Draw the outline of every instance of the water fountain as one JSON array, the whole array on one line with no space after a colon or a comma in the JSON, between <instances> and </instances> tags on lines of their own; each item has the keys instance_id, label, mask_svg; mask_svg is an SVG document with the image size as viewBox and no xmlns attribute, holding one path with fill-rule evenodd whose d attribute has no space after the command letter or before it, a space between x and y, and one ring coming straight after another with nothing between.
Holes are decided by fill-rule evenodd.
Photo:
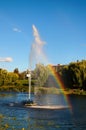
<instances>
[{"instance_id":1,"label":"water fountain","mask_svg":"<svg viewBox=\"0 0 86 130\"><path fill-rule=\"evenodd\" d=\"M34 60L36 64L39 63L46 61L45 55L44 55L43 51L43 47L45 43L45 42L41 40L39 35L38 31L34 25L31 27L33 28L34 42L32 45L29 58L29 68L30 68L27 75L28 79L29 88L28 89L28 100L24 101L23 102L24 105L29 108L33 108L37 109L35 108L44 109L59 109L68 108L67 104L66 106L64 105L57 105L53 104L55 105L47 104L46 106L46 103L42 104L37 104L39 103L35 104L34 102L31 98L31 71ZM45 100L44 102L46 102Z\"/></svg>"},{"instance_id":2,"label":"water fountain","mask_svg":"<svg viewBox=\"0 0 86 130\"><path fill-rule=\"evenodd\" d=\"M33 63L35 60L35 64L43 60L42 58L44 54L43 53L42 48L45 43L46 42L43 42L40 38L39 34L35 26L33 24L32 29L33 27L34 42L31 47L29 58L29 68L27 76L28 78L28 86L29 84L28 93L28 100L23 101L22 103L26 105L30 105L31 106L35 104L31 98L31 72Z\"/></svg>"}]
</instances>

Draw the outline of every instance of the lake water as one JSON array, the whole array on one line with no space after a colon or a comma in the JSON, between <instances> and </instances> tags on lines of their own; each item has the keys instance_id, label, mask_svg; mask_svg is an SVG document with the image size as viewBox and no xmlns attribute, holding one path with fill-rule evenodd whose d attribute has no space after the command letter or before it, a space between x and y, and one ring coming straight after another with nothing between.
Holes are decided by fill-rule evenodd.
<instances>
[{"instance_id":1,"label":"lake water","mask_svg":"<svg viewBox=\"0 0 86 130\"><path fill-rule=\"evenodd\" d=\"M86 130L86 96L75 96L73 95L69 96L69 99L72 106L72 110L68 108L66 109L51 110L47 109L35 109L27 108L21 105L21 101L25 100L27 97L28 96L27 93L6 93L2 92L1 94L0 92L0 128L5 127L6 129L7 130L22 130L22 128L24 128L23 130ZM61 105L68 105L62 100L64 100L62 96L60 95L44 95L40 97L38 97L35 99L38 103L38 104L49 105L56 105L54 104ZM34 95L32 95L33 100L34 99ZM41 100L38 100L36 99L38 98Z\"/></svg>"}]
</instances>

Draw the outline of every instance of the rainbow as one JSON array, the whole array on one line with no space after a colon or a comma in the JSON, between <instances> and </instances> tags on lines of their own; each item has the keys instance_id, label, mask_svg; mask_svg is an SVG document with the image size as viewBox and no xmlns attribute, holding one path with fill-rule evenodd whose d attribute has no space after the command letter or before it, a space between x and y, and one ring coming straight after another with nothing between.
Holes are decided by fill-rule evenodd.
<instances>
[{"instance_id":1,"label":"rainbow","mask_svg":"<svg viewBox=\"0 0 86 130\"><path fill-rule=\"evenodd\" d=\"M58 85L61 92L62 93L63 93L66 104L72 109L72 107L69 99L67 95L66 93L65 95L64 89L65 91L65 86L62 80L60 75L56 72L54 67L52 65L48 65L49 70L50 72L54 77Z\"/></svg>"}]
</instances>

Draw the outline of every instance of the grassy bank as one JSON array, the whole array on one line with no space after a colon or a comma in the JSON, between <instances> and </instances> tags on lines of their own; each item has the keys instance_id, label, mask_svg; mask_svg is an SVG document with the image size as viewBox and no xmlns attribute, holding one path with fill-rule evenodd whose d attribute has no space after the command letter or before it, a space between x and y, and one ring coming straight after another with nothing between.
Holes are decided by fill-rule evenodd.
<instances>
[{"instance_id":1,"label":"grassy bank","mask_svg":"<svg viewBox=\"0 0 86 130\"><path fill-rule=\"evenodd\" d=\"M10 85L12 86L8 85L10 86L0 86L0 91L7 91L10 92L8 91L12 92L10 91L15 92L28 92L28 86L20 86ZM34 88L33 86L31 91L34 92Z\"/></svg>"},{"instance_id":2,"label":"grassy bank","mask_svg":"<svg viewBox=\"0 0 86 130\"><path fill-rule=\"evenodd\" d=\"M50 87L46 88L48 87L35 87L35 89L32 85L31 91L32 93L45 94L61 94L62 93L68 95L74 95L72 94L79 95L86 95L86 91L85 90L75 89L70 89L68 88L64 89L60 89L53 87L48 88ZM28 86L16 86L12 85L14 86L2 86L0 87L0 91L7 91L10 92L8 91L17 92L28 92Z\"/></svg>"},{"instance_id":3,"label":"grassy bank","mask_svg":"<svg viewBox=\"0 0 86 130\"><path fill-rule=\"evenodd\" d=\"M66 94L73 95L86 95L86 91L85 90L75 89L66 89L64 90L64 94L68 95Z\"/></svg>"},{"instance_id":4,"label":"grassy bank","mask_svg":"<svg viewBox=\"0 0 86 130\"><path fill-rule=\"evenodd\" d=\"M50 94L59 94L72 95L86 95L86 91L78 89L60 89L52 87L50 88L40 87L39 89L38 87L36 91L39 93Z\"/></svg>"}]
</instances>

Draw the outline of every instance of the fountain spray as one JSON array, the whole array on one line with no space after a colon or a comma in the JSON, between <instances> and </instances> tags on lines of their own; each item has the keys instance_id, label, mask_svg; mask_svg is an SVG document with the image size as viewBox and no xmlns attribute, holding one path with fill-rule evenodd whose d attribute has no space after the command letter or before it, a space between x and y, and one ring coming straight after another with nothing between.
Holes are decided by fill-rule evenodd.
<instances>
[{"instance_id":1,"label":"fountain spray","mask_svg":"<svg viewBox=\"0 0 86 130\"><path fill-rule=\"evenodd\" d=\"M29 57L29 67L27 68L29 68L27 76L28 78L28 101L25 103L32 104L33 104L33 101L31 99L31 78L32 66L35 62L35 64L42 62L40 61L43 61L44 54L43 51L43 46L45 43L45 42L41 40L40 36L37 29L36 29L35 25L32 25L34 40L33 45L32 43Z\"/></svg>"}]
</instances>

